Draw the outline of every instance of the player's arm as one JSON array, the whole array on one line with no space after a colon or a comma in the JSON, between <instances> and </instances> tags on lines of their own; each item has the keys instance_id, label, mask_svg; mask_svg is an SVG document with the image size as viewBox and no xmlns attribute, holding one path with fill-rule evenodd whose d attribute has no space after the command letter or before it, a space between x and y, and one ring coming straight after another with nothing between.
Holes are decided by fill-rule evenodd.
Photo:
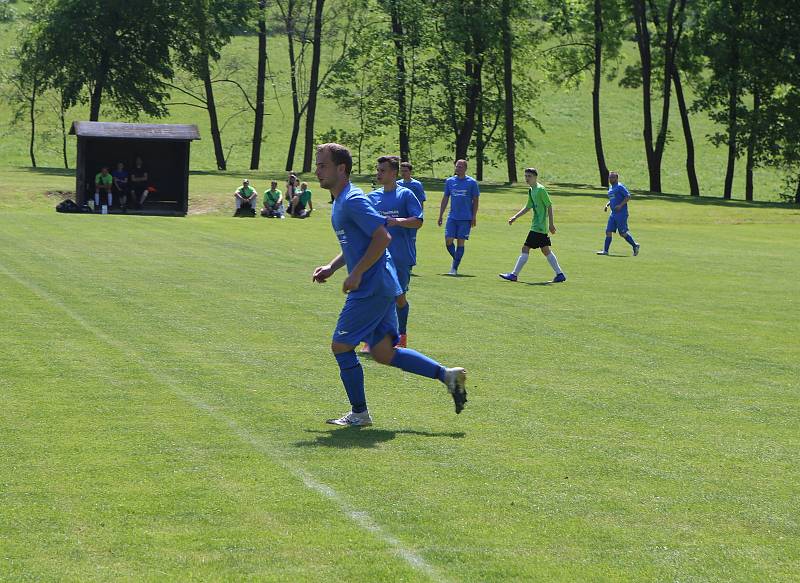
<instances>
[{"instance_id":1,"label":"player's arm","mask_svg":"<svg viewBox=\"0 0 800 583\"><path fill-rule=\"evenodd\" d=\"M387 218L387 226L396 226L404 228L413 229L418 229L422 227L423 222L421 218L417 217L399 217L395 218Z\"/></svg>"},{"instance_id":2,"label":"player's arm","mask_svg":"<svg viewBox=\"0 0 800 583\"><path fill-rule=\"evenodd\" d=\"M391 236L388 231L384 226L379 226L373 233L370 243L362 257L354 267L345 280L342 287L344 293L357 290L360 285L362 276L371 266L383 256L391 240Z\"/></svg>"},{"instance_id":3,"label":"player's arm","mask_svg":"<svg viewBox=\"0 0 800 583\"><path fill-rule=\"evenodd\" d=\"M554 217L553 208L552 204L547 206L548 217L549 223L549 230L551 234L555 234L556 232L556 228L554 224Z\"/></svg>"},{"instance_id":4,"label":"player's arm","mask_svg":"<svg viewBox=\"0 0 800 583\"><path fill-rule=\"evenodd\" d=\"M479 205L479 197L474 195L472 206L472 227L475 227L477 223L477 216Z\"/></svg>"},{"instance_id":5,"label":"player's arm","mask_svg":"<svg viewBox=\"0 0 800 583\"><path fill-rule=\"evenodd\" d=\"M323 283L344 265L344 258L342 253L340 253L326 265L320 266L316 268L312 276L312 281Z\"/></svg>"},{"instance_id":6,"label":"player's arm","mask_svg":"<svg viewBox=\"0 0 800 583\"><path fill-rule=\"evenodd\" d=\"M417 229L421 228L423 221L422 217L423 213L422 207L420 202L412 192L407 192L404 201L405 205L404 210L405 217L388 217L386 222L387 226L396 226L411 229Z\"/></svg>"},{"instance_id":7,"label":"player's arm","mask_svg":"<svg viewBox=\"0 0 800 583\"><path fill-rule=\"evenodd\" d=\"M440 212L439 217L437 222L438 226L442 226L442 218L447 207L450 195L446 191L442 199L440 207Z\"/></svg>"},{"instance_id":8,"label":"player's arm","mask_svg":"<svg viewBox=\"0 0 800 583\"><path fill-rule=\"evenodd\" d=\"M615 206L615 210L621 210L623 206L627 205L627 204L630 199L631 198L629 194L626 194L626 195L619 205Z\"/></svg>"},{"instance_id":9,"label":"player's arm","mask_svg":"<svg viewBox=\"0 0 800 583\"><path fill-rule=\"evenodd\" d=\"M528 212L531 209L527 206L525 206L516 213L511 217L508 220L509 225L511 225L519 218Z\"/></svg>"}]
</instances>

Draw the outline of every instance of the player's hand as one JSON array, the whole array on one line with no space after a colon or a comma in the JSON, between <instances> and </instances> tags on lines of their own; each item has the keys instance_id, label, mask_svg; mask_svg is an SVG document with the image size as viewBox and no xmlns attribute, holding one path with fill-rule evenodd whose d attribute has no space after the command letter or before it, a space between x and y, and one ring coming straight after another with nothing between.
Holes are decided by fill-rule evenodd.
<instances>
[{"instance_id":1,"label":"player's hand","mask_svg":"<svg viewBox=\"0 0 800 583\"><path fill-rule=\"evenodd\" d=\"M557 230L555 226L556 225L551 224L549 227L549 230L551 234L555 234Z\"/></svg>"},{"instance_id":2,"label":"player's hand","mask_svg":"<svg viewBox=\"0 0 800 583\"><path fill-rule=\"evenodd\" d=\"M388 217L386 220L386 225L389 227L397 226L399 224L396 218L392 217Z\"/></svg>"},{"instance_id":3,"label":"player's hand","mask_svg":"<svg viewBox=\"0 0 800 583\"><path fill-rule=\"evenodd\" d=\"M352 273L344 280L342 288L343 293L348 293L352 291L356 291L360 287L361 279L361 274Z\"/></svg>"},{"instance_id":4,"label":"player's hand","mask_svg":"<svg viewBox=\"0 0 800 583\"><path fill-rule=\"evenodd\" d=\"M609 207L609 205L608 204L603 207L603 212L607 212L607 211Z\"/></svg>"},{"instance_id":5,"label":"player's hand","mask_svg":"<svg viewBox=\"0 0 800 583\"><path fill-rule=\"evenodd\" d=\"M441 227L442 225L442 218L441 216L438 218L437 225Z\"/></svg>"},{"instance_id":6,"label":"player's hand","mask_svg":"<svg viewBox=\"0 0 800 583\"><path fill-rule=\"evenodd\" d=\"M516 216L512 216L512 217L508 219L508 224L511 225L513 224L517 217Z\"/></svg>"},{"instance_id":7,"label":"player's hand","mask_svg":"<svg viewBox=\"0 0 800 583\"><path fill-rule=\"evenodd\" d=\"M333 270L329 264L327 265L319 266L313 271L312 281L319 283L325 283L328 278L333 274Z\"/></svg>"},{"instance_id":8,"label":"player's hand","mask_svg":"<svg viewBox=\"0 0 800 583\"><path fill-rule=\"evenodd\" d=\"M474 229L477 225L477 221L476 218L473 218L471 224L471 225Z\"/></svg>"},{"instance_id":9,"label":"player's hand","mask_svg":"<svg viewBox=\"0 0 800 583\"><path fill-rule=\"evenodd\" d=\"M622 206L623 205L618 205L614 207L614 210L618 211L621 210Z\"/></svg>"}]
</instances>

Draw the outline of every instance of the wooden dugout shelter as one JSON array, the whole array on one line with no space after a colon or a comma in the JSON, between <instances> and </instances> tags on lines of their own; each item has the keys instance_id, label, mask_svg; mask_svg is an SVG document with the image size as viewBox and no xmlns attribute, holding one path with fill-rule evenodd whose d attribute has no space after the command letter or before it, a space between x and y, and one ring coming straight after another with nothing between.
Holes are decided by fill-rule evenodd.
<instances>
[{"instance_id":1,"label":"wooden dugout shelter","mask_svg":"<svg viewBox=\"0 0 800 583\"><path fill-rule=\"evenodd\" d=\"M69 133L77 137L76 198L79 205L93 197L95 176L103 166L108 166L110 171L115 170L117 162L123 162L129 173L134 166L136 157L140 156L148 173L148 182L155 190L149 195L144 208L132 212L139 214L185 216L188 211L189 154L191 141L201 139L196 125L164 124L145 124L75 121Z\"/></svg>"}]
</instances>

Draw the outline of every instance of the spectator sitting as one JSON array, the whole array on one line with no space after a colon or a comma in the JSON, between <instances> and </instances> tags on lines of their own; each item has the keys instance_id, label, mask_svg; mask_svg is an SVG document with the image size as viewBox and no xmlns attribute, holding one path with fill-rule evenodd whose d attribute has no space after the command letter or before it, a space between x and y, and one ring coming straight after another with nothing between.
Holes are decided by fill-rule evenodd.
<instances>
[{"instance_id":1,"label":"spectator sitting","mask_svg":"<svg viewBox=\"0 0 800 583\"><path fill-rule=\"evenodd\" d=\"M141 209L149 193L148 187L149 179L149 175L147 169L145 168L141 157L137 156L135 160L135 164L130 174L130 187L134 203Z\"/></svg>"},{"instance_id":2,"label":"spectator sitting","mask_svg":"<svg viewBox=\"0 0 800 583\"><path fill-rule=\"evenodd\" d=\"M283 203L283 196L280 190L277 190L277 181L272 181L270 189L264 192L263 205L261 212L262 216L270 218L284 218Z\"/></svg>"},{"instance_id":3,"label":"spectator sitting","mask_svg":"<svg viewBox=\"0 0 800 583\"><path fill-rule=\"evenodd\" d=\"M113 192L117 195L122 211L126 213L127 207L127 199L130 188L129 174L127 170L125 170L123 162L118 162L115 171L111 172L113 179Z\"/></svg>"},{"instance_id":4,"label":"spectator sitting","mask_svg":"<svg viewBox=\"0 0 800 583\"><path fill-rule=\"evenodd\" d=\"M250 186L250 182L248 179L244 179L241 187L237 188L234 194L236 207L235 216L240 214L244 209L253 214L255 213L255 209L257 197L257 193L255 189Z\"/></svg>"},{"instance_id":5,"label":"spectator sitting","mask_svg":"<svg viewBox=\"0 0 800 583\"><path fill-rule=\"evenodd\" d=\"M95 212L100 212L101 208L101 192L105 194L105 200L107 200L107 205L110 207L112 203L112 192L113 178L107 166L103 166L95 178L95 191L94 195L95 207Z\"/></svg>"},{"instance_id":6,"label":"spectator sitting","mask_svg":"<svg viewBox=\"0 0 800 583\"><path fill-rule=\"evenodd\" d=\"M313 205L311 201L312 192L308 188L308 184L302 181L296 195L292 199L289 211L291 217L298 218L308 218L313 210Z\"/></svg>"}]
</instances>

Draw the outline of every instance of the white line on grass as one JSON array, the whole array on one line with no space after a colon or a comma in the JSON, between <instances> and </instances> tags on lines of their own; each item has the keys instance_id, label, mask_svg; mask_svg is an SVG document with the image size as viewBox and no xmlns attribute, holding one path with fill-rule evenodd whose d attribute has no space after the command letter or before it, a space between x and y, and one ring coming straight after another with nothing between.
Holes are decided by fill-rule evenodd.
<instances>
[{"instance_id":1,"label":"white line on grass","mask_svg":"<svg viewBox=\"0 0 800 583\"><path fill-rule=\"evenodd\" d=\"M240 425L233 419L193 395L182 390L175 380L152 368L144 359L111 336L88 322L80 315L44 289L13 272L0 262L0 272L62 311L79 325L97 338L137 361L140 367L156 381L169 388L174 394L194 407L204 412L216 420L223 423L241 440L283 467L307 488L327 498L337 506L342 513L364 530L370 533L393 549L394 553L415 569L423 573L433 580L443 582L447 581L436 569L416 553L390 534L373 519L368 512L353 507L333 488L317 480L301 467L296 467L280 457L264 440L254 435Z\"/></svg>"}]
</instances>

